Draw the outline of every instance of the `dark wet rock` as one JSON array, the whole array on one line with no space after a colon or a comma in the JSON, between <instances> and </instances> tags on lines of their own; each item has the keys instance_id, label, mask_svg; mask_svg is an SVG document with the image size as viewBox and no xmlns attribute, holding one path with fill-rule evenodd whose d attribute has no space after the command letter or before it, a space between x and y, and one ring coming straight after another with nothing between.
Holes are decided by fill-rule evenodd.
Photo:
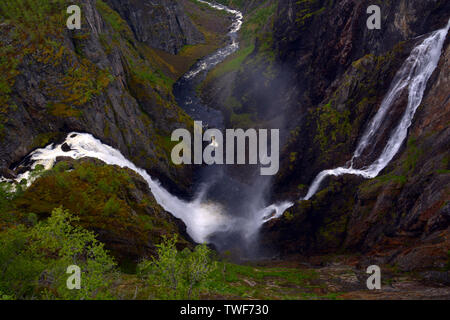
<instances>
[{"instance_id":1,"label":"dark wet rock","mask_svg":"<svg viewBox=\"0 0 450 320\"><path fill-rule=\"evenodd\" d=\"M71 147L66 143L63 143L61 147L62 151L67 152L71 151Z\"/></svg>"},{"instance_id":2,"label":"dark wet rock","mask_svg":"<svg viewBox=\"0 0 450 320\"><path fill-rule=\"evenodd\" d=\"M439 283L443 284L450 285L450 271L428 271L421 274L421 275L425 280Z\"/></svg>"},{"instance_id":3,"label":"dark wet rock","mask_svg":"<svg viewBox=\"0 0 450 320\"><path fill-rule=\"evenodd\" d=\"M7 168L0 168L0 177L3 177L7 179L15 179L17 176L15 172Z\"/></svg>"},{"instance_id":4,"label":"dark wet rock","mask_svg":"<svg viewBox=\"0 0 450 320\"><path fill-rule=\"evenodd\" d=\"M129 24L137 40L155 48L161 49L175 54L185 45L191 45L204 42L204 37L202 33L197 30L184 11L182 6L178 0L161 0L157 1L149 0L107 0L107 3L121 15Z\"/></svg>"}]
</instances>

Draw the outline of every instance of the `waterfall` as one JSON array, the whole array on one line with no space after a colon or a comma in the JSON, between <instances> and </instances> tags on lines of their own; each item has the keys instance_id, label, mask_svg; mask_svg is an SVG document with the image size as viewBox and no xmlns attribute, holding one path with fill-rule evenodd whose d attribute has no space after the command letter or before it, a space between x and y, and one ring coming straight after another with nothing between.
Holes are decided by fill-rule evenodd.
<instances>
[{"instance_id":1,"label":"waterfall","mask_svg":"<svg viewBox=\"0 0 450 320\"><path fill-rule=\"evenodd\" d=\"M69 157L75 159L79 159L88 157L98 159L109 165L116 165L122 168L129 168L141 176L147 182L150 189L158 204L177 218L181 219L187 227L187 231L194 241L201 243L206 242L208 235L218 230L226 230L227 226L227 220L221 207L212 203L202 203L198 200L191 202L184 201L171 194L161 186L159 182L152 179L146 171L136 166L130 161L125 158L119 151L103 143L89 134L73 132L69 134L63 143L55 146L52 144L44 148L36 150L30 154L30 159L33 163L32 170L38 165L42 165L47 170L52 169L57 157ZM20 182L23 178L28 179L28 185L33 182L30 176L30 172L26 172L18 177L15 181ZM72 149L67 152L63 151L62 146L65 142Z\"/></svg>"},{"instance_id":2,"label":"waterfall","mask_svg":"<svg viewBox=\"0 0 450 320\"><path fill-rule=\"evenodd\" d=\"M427 83L438 64L443 46L450 26L450 19L446 27L434 32L427 38L413 49L410 55L395 76L388 92L384 98L380 107L377 113L369 124L358 144L348 167L341 167L325 170L319 173L313 181L306 195L302 200L309 200L319 189L321 184L326 177L331 176L338 176L346 174L358 175L368 179L376 177L390 162L397 153L407 136L408 130L412 123L413 118L418 107L420 106ZM371 165L360 169L353 168L354 159L359 158L367 146L373 143L379 129L389 111L396 100L406 88L408 91L408 102L404 113L398 125L393 131L388 141L380 155Z\"/></svg>"},{"instance_id":3,"label":"waterfall","mask_svg":"<svg viewBox=\"0 0 450 320\"><path fill-rule=\"evenodd\" d=\"M27 179L27 186L31 185L37 177L31 173L38 165L42 165L47 171L53 167L57 157L69 157L75 159L79 159L87 157L98 159L109 165L116 165L123 168L129 168L141 176L147 182L151 192L160 206L175 217L181 219L186 226L188 234L198 243L208 242L209 236L217 232L226 232L239 225L249 239L256 234L260 227L266 222L282 215L286 208L293 204L287 202L268 206L255 207L248 218L231 217L220 204L205 200L202 190L193 202L185 201L171 194L165 189L144 170L138 167L126 158L117 150L103 143L89 134L73 132L68 135L63 143L56 145L51 144L44 148L35 150L28 157L32 164L31 170L23 173L13 180L0 178L0 182L19 183L22 179ZM208 70L239 48L238 34L243 22L243 16L241 12L219 4L214 4L200 0L196 0L219 10L224 10L236 16L228 34L230 38L230 44L202 60L183 77L189 79L204 71ZM71 151L65 152L62 147L65 143L70 147ZM218 144L214 140L212 143Z\"/></svg>"},{"instance_id":4,"label":"waterfall","mask_svg":"<svg viewBox=\"0 0 450 320\"><path fill-rule=\"evenodd\" d=\"M139 168L121 154L121 152L93 137L91 134L73 132L68 135L63 143L56 145L51 144L44 148L38 149L33 152L29 155L29 159L32 163L31 170L19 175L15 180L17 183L26 178L28 186L38 177L33 177L30 172L40 165L47 170L51 169L55 163L58 157L69 157L74 159L89 158L93 158L98 159L109 165L114 165L124 168L128 168L140 175L147 183L155 199L160 206L175 217L180 219L185 223L188 233L194 241L201 243L208 242L208 237L212 234L219 231L226 231L234 224L233 217L226 215L223 208L219 205L215 203L204 201L201 194L192 202L185 201L171 194L165 189L144 170ZM265 222L275 217L279 217L285 210L286 204L272 205L262 210L255 216L255 220L241 222L246 228L250 237ZM70 147L71 151L64 151L63 147L64 143ZM2 178L2 181L14 182L14 181Z\"/></svg>"},{"instance_id":5,"label":"waterfall","mask_svg":"<svg viewBox=\"0 0 450 320\"><path fill-rule=\"evenodd\" d=\"M434 32L420 44L413 49L410 55L396 75L377 113L368 126L360 140L348 167L341 167L320 172L314 180L304 199L310 199L317 191L325 178L332 175L337 176L345 174L361 175L365 178L374 178L382 171L393 158L400 148L405 139L415 113L422 100L426 85L431 75L436 68L440 57L443 45L450 26L450 21L446 28ZM57 157L70 157L74 159L78 159L87 157L99 159L109 165L116 165L123 168L129 168L141 176L147 182L151 192L159 205L174 216L182 220L186 225L188 234L198 243L208 242L209 237L216 232L228 232L233 226L240 225L248 237L253 237L264 223L281 216L289 208L293 206L293 202L284 202L265 206L262 201L254 206L249 216L244 219L229 216L221 205L204 199L201 194L192 202L185 201L171 194L165 189L144 170L139 168L126 158L117 150L103 143L89 134L72 132L68 135L64 142L58 145L51 144L44 148L36 150L29 155L33 170L38 165L42 165L47 170L51 169L55 162ZM370 166L359 169L353 168L353 160L359 157L368 145L372 144L379 128L395 101L406 88L408 89L408 104L399 124L393 131L380 156ZM227 55L238 49L237 34L242 24L242 13L223 6L197 0L213 7L233 13L235 17L230 33L231 43L203 61L184 77L190 78L209 68L210 64L220 60L217 55ZM21 173L15 181L19 182L23 179L27 179L28 186L36 178L29 172ZM70 146L70 151L64 151L63 144ZM0 181L13 181L1 177Z\"/></svg>"}]
</instances>

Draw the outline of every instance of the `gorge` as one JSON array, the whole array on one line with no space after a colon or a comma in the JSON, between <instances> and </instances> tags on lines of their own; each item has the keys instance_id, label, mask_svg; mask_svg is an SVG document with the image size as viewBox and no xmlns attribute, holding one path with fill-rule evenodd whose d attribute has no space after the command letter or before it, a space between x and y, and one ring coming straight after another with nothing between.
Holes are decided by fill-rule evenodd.
<instances>
[{"instance_id":1,"label":"gorge","mask_svg":"<svg viewBox=\"0 0 450 320\"><path fill-rule=\"evenodd\" d=\"M394 2L343 0L334 1L318 0L211 1L195 0L97 0L75 1L82 8L82 29L68 30L60 23L67 1L59 0L40 9L38 16L48 16L47 23L13 9L13 0L0 5L1 50L0 75L0 235L8 236L18 226L32 227L34 223L46 221L54 208L65 208L80 218L79 225L95 233L119 264L134 277L137 263L156 254L159 244L168 236L177 236L176 247L181 250L206 242L222 260L234 262L223 269L256 266L233 279L252 292L250 299L280 288L293 288L317 296L333 294L333 288L350 298L365 297L364 269L369 265L380 265L394 284L382 283L404 293L402 276L418 287L407 294L448 298L450 292L435 289L449 284L450 247L449 164L450 62L450 3L443 1L402 0ZM308 285L287 275L286 284L271 286L271 271L290 268L313 274ZM376 4L382 8L381 29L367 29L367 7ZM230 296L216 288L218 297L236 297L236 290ZM199 157L210 153L204 164ZM289 296L277 291L276 298ZM326 286L324 293L314 287Z\"/></svg>"}]
</instances>

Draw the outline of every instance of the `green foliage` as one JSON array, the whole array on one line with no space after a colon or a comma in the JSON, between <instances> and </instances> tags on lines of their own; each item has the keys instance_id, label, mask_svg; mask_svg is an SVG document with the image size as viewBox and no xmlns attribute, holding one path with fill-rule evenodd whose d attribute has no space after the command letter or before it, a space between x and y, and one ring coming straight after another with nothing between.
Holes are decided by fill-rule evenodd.
<instances>
[{"instance_id":1,"label":"green foliage","mask_svg":"<svg viewBox=\"0 0 450 320\"><path fill-rule=\"evenodd\" d=\"M107 216L112 216L117 213L120 209L120 203L114 198L116 197L111 197L106 203L103 210L103 214Z\"/></svg>"},{"instance_id":2,"label":"green foliage","mask_svg":"<svg viewBox=\"0 0 450 320\"><path fill-rule=\"evenodd\" d=\"M449 166L449 161L450 157L447 155L443 157L441 161L441 166L442 168L435 171L439 174L448 174L450 173Z\"/></svg>"},{"instance_id":3,"label":"green foliage","mask_svg":"<svg viewBox=\"0 0 450 320\"><path fill-rule=\"evenodd\" d=\"M270 22L270 18L276 13L277 3L275 2L269 5L267 0L257 8L251 12L247 18L246 18L242 27L241 34L242 39L246 44L249 40L253 40L256 36L261 34L263 30L264 26Z\"/></svg>"},{"instance_id":4,"label":"green foliage","mask_svg":"<svg viewBox=\"0 0 450 320\"><path fill-rule=\"evenodd\" d=\"M246 2L245 0L217 0L216 2L227 6L236 7L242 9L244 6Z\"/></svg>"},{"instance_id":5,"label":"green foliage","mask_svg":"<svg viewBox=\"0 0 450 320\"><path fill-rule=\"evenodd\" d=\"M3 228L2 223L12 223L16 221L16 217L8 212L13 206L12 202L18 197L23 195L23 188L21 184L17 185L13 183L8 182L4 181L5 182L0 182L0 230Z\"/></svg>"},{"instance_id":6,"label":"green foliage","mask_svg":"<svg viewBox=\"0 0 450 320\"><path fill-rule=\"evenodd\" d=\"M240 265L227 262L219 262L218 267L214 271L205 284L206 292L213 296L217 296L221 297L225 296L240 299L246 298L255 299L298 299L298 289L308 291L311 286L309 282L317 280L318 274L315 270L302 270L294 268L281 268L257 267L250 265ZM312 298L317 298L317 295L311 295ZM295 294L289 292L291 290L295 291Z\"/></svg>"},{"instance_id":7,"label":"green foliage","mask_svg":"<svg viewBox=\"0 0 450 320\"><path fill-rule=\"evenodd\" d=\"M168 89L174 84L173 80L164 75L164 73L159 70L152 70L149 66L143 65L137 65L130 58L129 62L130 66L133 73L137 78L139 80L144 82L148 81L153 87L162 87Z\"/></svg>"},{"instance_id":8,"label":"green foliage","mask_svg":"<svg viewBox=\"0 0 450 320\"><path fill-rule=\"evenodd\" d=\"M46 33L45 28L53 24L57 21L61 22L68 4L68 0L42 0L38 1L32 0L4 0L0 2L0 14L4 19L17 23L17 25L24 29L35 33L40 32ZM63 23L61 27L66 26Z\"/></svg>"},{"instance_id":9,"label":"green foliage","mask_svg":"<svg viewBox=\"0 0 450 320\"><path fill-rule=\"evenodd\" d=\"M12 295L8 295L4 294L0 291L0 300L14 300L14 297Z\"/></svg>"},{"instance_id":10,"label":"green foliage","mask_svg":"<svg viewBox=\"0 0 450 320\"><path fill-rule=\"evenodd\" d=\"M164 238L163 242L157 246L157 258L142 261L138 266L138 272L140 276L146 278L149 285L155 286L159 284L159 290L157 290L155 298L186 299L191 299L198 296L200 290L203 286L205 282L216 267L211 258L211 250L205 245L199 245L192 251L187 248L180 252L176 249L177 235L172 238Z\"/></svg>"},{"instance_id":11,"label":"green foliage","mask_svg":"<svg viewBox=\"0 0 450 320\"><path fill-rule=\"evenodd\" d=\"M264 26L270 22L275 13L277 5L276 2L269 5L270 2L266 1L247 15L240 32L240 49L225 60L225 61L221 63L208 74L206 82L212 81L212 79L218 78L228 73L239 70L243 64L254 51L255 49L255 41L257 37L260 44L259 53L273 57L273 53L271 49L273 40L271 32L263 32ZM228 4L226 0L220 3L241 7L242 6L234 1Z\"/></svg>"},{"instance_id":12,"label":"green foliage","mask_svg":"<svg viewBox=\"0 0 450 320\"><path fill-rule=\"evenodd\" d=\"M62 206L72 212L76 212L79 219L79 225L90 230L101 230L103 235L108 235L108 239L127 239L129 245L124 247L121 241L107 241L107 247L120 264L127 256L138 256L148 253L148 242L160 243L162 235L173 234L179 232L177 226L162 209L151 195L145 193L145 183L127 170L93 161L85 160L57 163L53 169L43 172L39 178L28 188L15 195L12 199L9 192L5 201L0 201L0 205L5 202L5 210L0 212L0 227L8 221L14 221L14 216L24 223L28 220L28 212L36 214L39 219L45 218L55 207ZM180 238L180 243L186 243L185 239Z\"/></svg>"},{"instance_id":13,"label":"green foliage","mask_svg":"<svg viewBox=\"0 0 450 320\"><path fill-rule=\"evenodd\" d=\"M316 121L317 132L315 138L315 142L320 144L321 149L324 153L331 152L329 151L340 147L340 142L347 140L351 133L352 128L349 121L350 111L348 110L339 111L332 106L331 103L329 103L313 111L313 115Z\"/></svg>"},{"instance_id":14,"label":"green foliage","mask_svg":"<svg viewBox=\"0 0 450 320\"><path fill-rule=\"evenodd\" d=\"M117 33L121 33L130 39L132 38L132 34L131 30L128 25L121 17L118 13L109 7L105 2L101 0L96 0L96 6L98 10L102 16L106 21Z\"/></svg>"},{"instance_id":15,"label":"green foliage","mask_svg":"<svg viewBox=\"0 0 450 320\"><path fill-rule=\"evenodd\" d=\"M79 220L61 207L53 210L51 215L47 220L43 221L28 229L23 226L13 227L0 234L0 241L2 245L0 249L0 291L9 296L13 296L19 299L29 299L42 297L60 299L104 299L111 296L106 289L111 283L114 273L115 263L105 250L104 245L97 240L93 233L74 225ZM66 283L67 279L66 268L71 265L77 265L82 269L81 290L68 290Z\"/></svg>"},{"instance_id":16,"label":"green foliage","mask_svg":"<svg viewBox=\"0 0 450 320\"><path fill-rule=\"evenodd\" d=\"M227 60L212 71L210 77L219 77L227 73L238 70L241 66L245 59L253 52L254 48L254 44L251 45L240 50L235 53L231 58Z\"/></svg>"},{"instance_id":17,"label":"green foliage","mask_svg":"<svg viewBox=\"0 0 450 320\"><path fill-rule=\"evenodd\" d=\"M323 12L326 8L324 7L320 7L320 2L317 0L299 0L295 3L301 8L297 11L297 16L296 21L300 28L306 26L309 21L315 16Z\"/></svg>"},{"instance_id":18,"label":"green foliage","mask_svg":"<svg viewBox=\"0 0 450 320\"><path fill-rule=\"evenodd\" d=\"M407 143L406 158L404 162L403 163L403 168L406 173L411 172L413 172L420 157L423 153L423 152L417 145L417 139L413 137L411 137L408 141Z\"/></svg>"}]
</instances>

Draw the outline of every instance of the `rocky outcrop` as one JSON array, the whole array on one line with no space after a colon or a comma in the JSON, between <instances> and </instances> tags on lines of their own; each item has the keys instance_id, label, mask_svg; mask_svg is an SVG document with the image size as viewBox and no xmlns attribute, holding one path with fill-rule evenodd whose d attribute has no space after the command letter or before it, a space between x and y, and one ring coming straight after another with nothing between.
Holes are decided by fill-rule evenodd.
<instances>
[{"instance_id":1,"label":"rocky outcrop","mask_svg":"<svg viewBox=\"0 0 450 320\"><path fill-rule=\"evenodd\" d=\"M145 0L107 0L107 3L120 14L122 18L128 22L137 40L150 46L156 48L175 54L185 45L191 45L203 42L204 38L203 34L197 30L185 13L181 4L175 0L161 0L157 1Z\"/></svg>"},{"instance_id":2,"label":"rocky outcrop","mask_svg":"<svg viewBox=\"0 0 450 320\"><path fill-rule=\"evenodd\" d=\"M45 29L33 28L14 16L0 25L2 47L8 50L5 55L11 60L9 64L2 64L2 72L16 75L8 84L6 106L2 106L0 150L0 167L8 167L18 161L36 147L42 147L71 131L87 132L116 148L139 166L145 168L155 177L177 190L189 188L190 180L188 168L175 168L170 162L170 134L175 128L187 127L189 122L186 114L178 108L171 93L172 82L159 68L159 62L146 47L137 41L127 22L122 19L119 14L102 1L78 1L83 13L82 30L69 31L65 26L64 18L52 10L48 14L50 23ZM134 6L129 6L127 10L133 10ZM166 10L173 10L173 5Z\"/></svg>"},{"instance_id":3,"label":"rocky outcrop","mask_svg":"<svg viewBox=\"0 0 450 320\"><path fill-rule=\"evenodd\" d=\"M61 206L79 218L79 224L85 228L94 231L97 237L120 263L124 265L131 262L136 263L145 257L150 257L156 254L156 245L162 242L162 236L171 236L178 235L178 248L193 247L193 242L186 232L186 227L183 222L175 218L160 207L152 195L148 185L144 179L131 170L113 166L109 166L98 160L89 158L74 160L70 158L58 158L55 167L36 180L31 187L13 199L6 210L5 214L11 214L18 218L26 219L28 213L32 212L40 219L49 216L53 209Z\"/></svg>"}]
</instances>

